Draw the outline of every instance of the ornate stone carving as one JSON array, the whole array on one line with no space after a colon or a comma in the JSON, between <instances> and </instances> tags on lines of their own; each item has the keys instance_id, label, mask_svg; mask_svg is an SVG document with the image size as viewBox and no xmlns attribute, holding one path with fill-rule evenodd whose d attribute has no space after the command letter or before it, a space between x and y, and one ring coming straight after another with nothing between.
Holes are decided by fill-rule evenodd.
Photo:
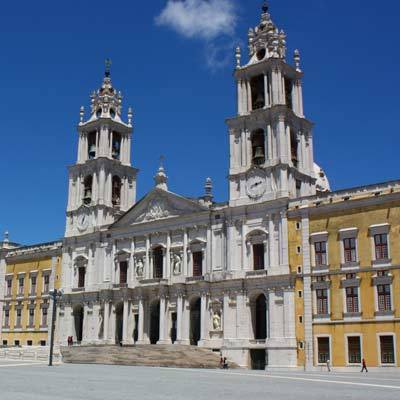
<instances>
[{"instance_id":1,"label":"ornate stone carving","mask_svg":"<svg viewBox=\"0 0 400 400\"><path fill-rule=\"evenodd\" d=\"M176 252L171 254L172 263L173 267L173 274L176 275L180 275L182 271L182 260L181 256L177 253Z\"/></svg>"},{"instance_id":2,"label":"ornate stone carving","mask_svg":"<svg viewBox=\"0 0 400 400\"><path fill-rule=\"evenodd\" d=\"M165 218L171 215L167 208L165 202L160 199L154 199L150 201L150 202L148 210L137 219L140 221L149 221L164 218Z\"/></svg>"},{"instance_id":3,"label":"ornate stone carving","mask_svg":"<svg viewBox=\"0 0 400 400\"><path fill-rule=\"evenodd\" d=\"M143 277L144 271L144 265L143 258L141 257L137 257L136 259L135 268L136 276L139 277Z\"/></svg>"}]
</instances>

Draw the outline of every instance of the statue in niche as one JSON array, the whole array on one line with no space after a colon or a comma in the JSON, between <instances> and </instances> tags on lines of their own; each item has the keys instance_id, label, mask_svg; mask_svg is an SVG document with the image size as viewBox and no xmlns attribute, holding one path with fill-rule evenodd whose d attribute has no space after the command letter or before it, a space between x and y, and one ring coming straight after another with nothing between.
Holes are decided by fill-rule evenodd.
<instances>
[{"instance_id":1,"label":"statue in niche","mask_svg":"<svg viewBox=\"0 0 400 400\"><path fill-rule=\"evenodd\" d=\"M144 265L143 260L142 258L138 258L136 262L136 274L138 277L142 277L144 272Z\"/></svg>"},{"instance_id":2,"label":"statue in niche","mask_svg":"<svg viewBox=\"0 0 400 400\"><path fill-rule=\"evenodd\" d=\"M103 319L104 321L103 315L104 311L102 308L99 313L98 324L98 337L100 338L104 337L104 330Z\"/></svg>"},{"instance_id":3,"label":"statue in niche","mask_svg":"<svg viewBox=\"0 0 400 400\"><path fill-rule=\"evenodd\" d=\"M173 253L173 271L174 275L180 275L181 273L182 260L180 255L176 253Z\"/></svg>"},{"instance_id":4,"label":"statue in niche","mask_svg":"<svg viewBox=\"0 0 400 400\"><path fill-rule=\"evenodd\" d=\"M216 331L220 331L221 329L221 317L218 311L215 311L213 315L213 330Z\"/></svg>"}]
</instances>

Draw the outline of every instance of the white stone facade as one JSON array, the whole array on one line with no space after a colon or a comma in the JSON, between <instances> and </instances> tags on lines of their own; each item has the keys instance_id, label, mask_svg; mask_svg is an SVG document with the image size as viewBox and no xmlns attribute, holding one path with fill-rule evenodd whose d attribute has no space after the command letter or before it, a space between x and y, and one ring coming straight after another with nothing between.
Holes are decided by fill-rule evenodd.
<instances>
[{"instance_id":1,"label":"white stone facade","mask_svg":"<svg viewBox=\"0 0 400 400\"><path fill-rule=\"evenodd\" d=\"M287 205L290 198L315 194L315 182L312 142L312 124L304 118L301 89L301 76L298 51L295 55L296 68L285 62L285 41L271 20L265 7L260 25L249 32L250 62L241 67L241 50L237 49L238 116L228 120L230 143L230 202L221 204L212 201L211 180L207 180L205 195L197 200L185 198L168 191L167 178L162 165L155 178L155 188L136 204L136 169L131 167L130 152L132 129L132 113L128 113L128 124L121 121L121 96L112 86L108 71L101 89L93 95L91 115L85 123L82 110L79 132L78 162L71 167L66 232L63 249L62 284L64 294L57 324L58 343L66 345L68 335L82 343L170 343L193 344L219 350L230 359L243 366L265 362L268 368L297 367L297 346L295 334L295 309L294 278L289 274L288 249Z\"/></svg>"}]
</instances>

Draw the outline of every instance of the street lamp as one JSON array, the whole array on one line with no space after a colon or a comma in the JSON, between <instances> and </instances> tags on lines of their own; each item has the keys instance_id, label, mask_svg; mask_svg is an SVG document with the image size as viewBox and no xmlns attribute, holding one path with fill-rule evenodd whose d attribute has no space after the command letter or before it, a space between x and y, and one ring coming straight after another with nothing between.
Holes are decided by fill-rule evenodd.
<instances>
[{"instance_id":1,"label":"street lamp","mask_svg":"<svg viewBox=\"0 0 400 400\"><path fill-rule=\"evenodd\" d=\"M52 300L53 300L52 315L51 330L50 343L49 364L47 365L52 366L53 364L53 355L54 343L55 325L56 319L57 301L62 298L62 291L60 290L54 289L54 291L51 291L49 294Z\"/></svg>"}]
</instances>

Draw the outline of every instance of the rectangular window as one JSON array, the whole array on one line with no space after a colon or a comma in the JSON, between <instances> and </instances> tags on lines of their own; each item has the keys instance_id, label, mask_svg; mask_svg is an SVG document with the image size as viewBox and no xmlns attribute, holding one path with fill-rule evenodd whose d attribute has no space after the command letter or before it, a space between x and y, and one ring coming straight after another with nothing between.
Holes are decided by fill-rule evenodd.
<instances>
[{"instance_id":1,"label":"rectangular window","mask_svg":"<svg viewBox=\"0 0 400 400\"><path fill-rule=\"evenodd\" d=\"M354 238L347 238L343 240L344 250L344 259L345 263L357 262L356 245L356 239Z\"/></svg>"},{"instance_id":2,"label":"rectangular window","mask_svg":"<svg viewBox=\"0 0 400 400\"><path fill-rule=\"evenodd\" d=\"M20 345L20 340L15 340L14 343L15 346L19 347Z\"/></svg>"},{"instance_id":3,"label":"rectangular window","mask_svg":"<svg viewBox=\"0 0 400 400\"><path fill-rule=\"evenodd\" d=\"M330 338L326 337L321 338L321 337L317 339L318 343L318 363L322 364L327 362L330 358L330 352L329 339Z\"/></svg>"},{"instance_id":4,"label":"rectangular window","mask_svg":"<svg viewBox=\"0 0 400 400\"><path fill-rule=\"evenodd\" d=\"M348 343L348 362L351 364L357 364L361 363L361 344L360 337L358 336L347 337Z\"/></svg>"},{"instance_id":5,"label":"rectangular window","mask_svg":"<svg viewBox=\"0 0 400 400\"><path fill-rule=\"evenodd\" d=\"M16 311L16 327L21 327L22 311L22 309L18 308Z\"/></svg>"},{"instance_id":6,"label":"rectangular window","mask_svg":"<svg viewBox=\"0 0 400 400\"><path fill-rule=\"evenodd\" d=\"M265 253L264 244L254 244L253 247L253 264L254 270L262 270L265 268L264 263L264 255Z\"/></svg>"},{"instance_id":7,"label":"rectangular window","mask_svg":"<svg viewBox=\"0 0 400 400\"><path fill-rule=\"evenodd\" d=\"M375 254L376 260L388 259L388 247L387 234L378 234L374 236L375 250Z\"/></svg>"},{"instance_id":8,"label":"rectangular window","mask_svg":"<svg viewBox=\"0 0 400 400\"><path fill-rule=\"evenodd\" d=\"M9 327L10 319L10 312L7 308L5 311L4 309L4 327L7 328Z\"/></svg>"},{"instance_id":9,"label":"rectangular window","mask_svg":"<svg viewBox=\"0 0 400 400\"><path fill-rule=\"evenodd\" d=\"M7 340L3 340L2 344L3 342L3 346L7 346L8 345L8 341Z\"/></svg>"},{"instance_id":10,"label":"rectangular window","mask_svg":"<svg viewBox=\"0 0 400 400\"><path fill-rule=\"evenodd\" d=\"M203 254L200 250L199 252L193 252L192 256L193 262L193 276L201 276L203 275L202 266L203 258Z\"/></svg>"},{"instance_id":11,"label":"rectangular window","mask_svg":"<svg viewBox=\"0 0 400 400\"><path fill-rule=\"evenodd\" d=\"M30 310L29 308L29 327L33 327L34 325L34 317L35 311L32 307Z\"/></svg>"},{"instance_id":12,"label":"rectangular window","mask_svg":"<svg viewBox=\"0 0 400 400\"><path fill-rule=\"evenodd\" d=\"M315 245L315 260L316 266L326 266L327 264L327 250L326 252L327 247L327 243L325 241L323 242L315 242L314 247Z\"/></svg>"},{"instance_id":13,"label":"rectangular window","mask_svg":"<svg viewBox=\"0 0 400 400\"><path fill-rule=\"evenodd\" d=\"M36 276L32 276L31 279L31 292L30 290L31 295L35 295L36 291L36 283L37 281Z\"/></svg>"},{"instance_id":14,"label":"rectangular window","mask_svg":"<svg viewBox=\"0 0 400 400\"><path fill-rule=\"evenodd\" d=\"M20 279L19 277L19 282L18 293L19 295L23 295L24 293L24 279L22 276Z\"/></svg>"},{"instance_id":15,"label":"rectangular window","mask_svg":"<svg viewBox=\"0 0 400 400\"><path fill-rule=\"evenodd\" d=\"M7 281L6 294L7 296L11 296L12 292L12 279L8 279Z\"/></svg>"},{"instance_id":16,"label":"rectangular window","mask_svg":"<svg viewBox=\"0 0 400 400\"><path fill-rule=\"evenodd\" d=\"M45 276L44 274L43 281L43 292L45 293L49 293L50 287L50 276L51 275L47 274Z\"/></svg>"},{"instance_id":17,"label":"rectangular window","mask_svg":"<svg viewBox=\"0 0 400 400\"><path fill-rule=\"evenodd\" d=\"M359 312L358 291L358 287L347 287L346 290L346 302L347 312L350 313L357 313Z\"/></svg>"},{"instance_id":18,"label":"rectangular window","mask_svg":"<svg viewBox=\"0 0 400 400\"><path fill-rule=\"evenodd\" d=\"M41 326L43 327L47 327L47 321L48 311L47 307L43 308L42 309L42 321Z\"/></svg>"},{"instance_id":19,"label":"rectangular window","mask_svg":"<svg viewBox=\"0 0 400 400\"><path fill-rule=\"evenodd\" d=\"M326 315L329 313L328 308L328 290L326 289L318 289L316 290L317 304L317 314L320 315Z\"/></svg>"},{"instance_id":20,"label":"rectangular window","mask_svg":"<svg viewBox=\"0 0 400 400\"><path fill-rule=\"evenodd\" d=\"M381 311L390 311L392 310L391 303L391 294L390 285L386 284L387 285L377 285L378 299L378 310Z\"/></svg>"},{"instance_id":21,"label":"rectangular window","mask_svg":"<svg viewBox=\"0 0 400 400\"><path fill-rule=\"evenodd\" d=\"M46 341L45 340L41 340L40 342L40 346L46 346Z\"/></svg>"},{"instance_id":22,"label":"rectangular window","mask_svg":"<svg viewBox=\"0 0 400 400\"><path fill-rule=\"evenodd\" d=\"M119 263L120 269L120 284L122 284L122 285L127 283L128 261L123 261Z\"/></svg>"},{"instance_id":23,"label":"rectangular window","mask_svg":"<svg viewBox=\"0 0 400 400\"><path fill-rule=\"evenodd\" d=\"M85 282L86 268L84 267L79 267L78 270L78 288L84 288L85 286Z\"/></svg>"},{"instance_id":24,"label":"rectangular window","mask_svg":"<svg viewBox=\"0 0 400 400\"><path fill-rule=\"evenodd\" d=\"M27 346L32 346L33 344L32 340L27 340Z\"/></svg>"},{"instance_id":25,"label":"rectangular window","mask_svg":"<svg viewBox=\"0 0 400 400\"><path fill-rule=\"evenodd\" d=\"M394 343L393 336L380 336L380 341L381 363L384 364L395 364Z\"/></svg>"}]
</instances>

